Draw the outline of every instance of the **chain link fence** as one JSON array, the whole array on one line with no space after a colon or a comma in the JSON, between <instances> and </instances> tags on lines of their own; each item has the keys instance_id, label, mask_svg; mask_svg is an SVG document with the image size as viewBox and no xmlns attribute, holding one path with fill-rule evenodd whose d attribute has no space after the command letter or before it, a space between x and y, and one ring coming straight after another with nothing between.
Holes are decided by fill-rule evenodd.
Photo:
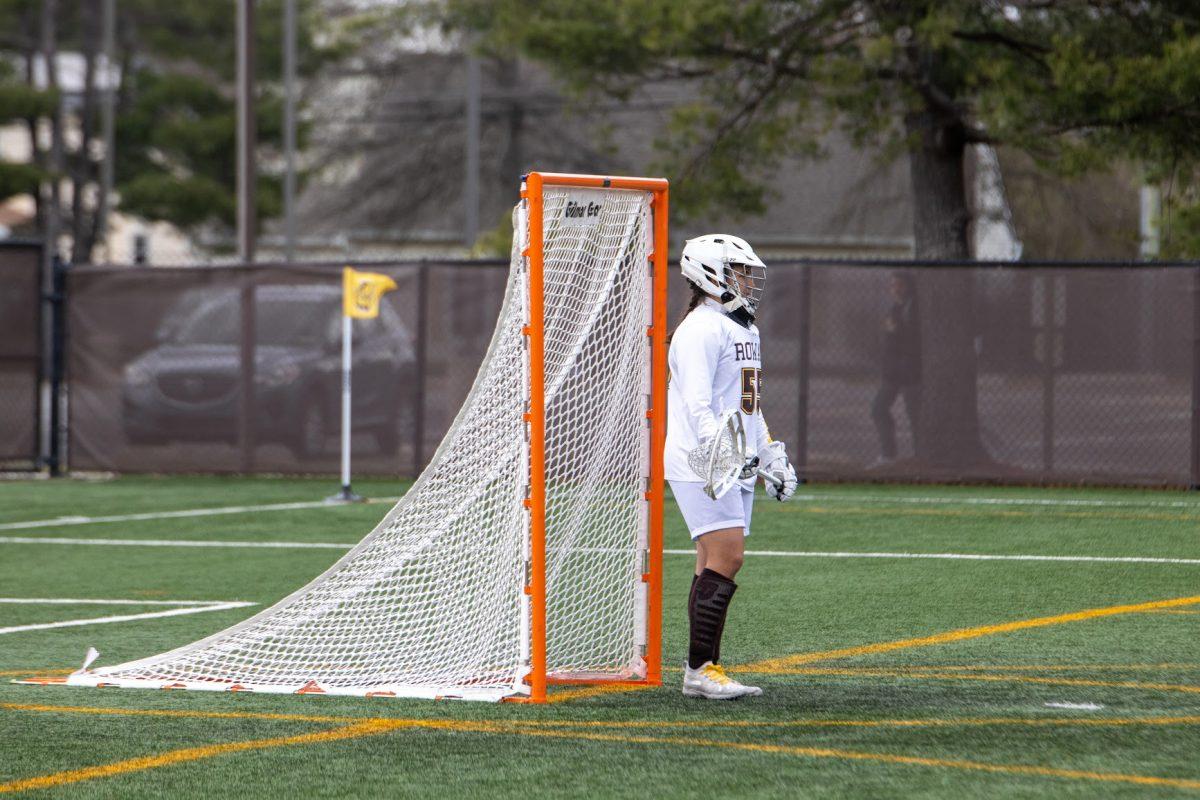
<instances>
[{"instance_id":1,"label":"chain link fence","mask_svg":"<svg viewBox=\"0 0 1200 800\"><path fill-rule=\"evenodd\" d=\"M763 408L774 437L786 442L799 471L810 480L910 480L1123 484L1189 486L1197 484L1195 293L1198 265L968 265L797 261L773 263L760 321L764 347ZM71 468L129 471L333 473L339 461L340 265L73 269L69 277L68 362ZM400 288L386 295L379 319L355 324L353 438L355 473L416 475L427 462L466 396L492 332L508 269L501 261L357 263L351 267L390 274ZM674 280L670 302L674 324L688 298L682 281Z\"/></svg>"},{"instance_id":2,"label":"chain link fence","mask_svg":"<svg viewBox=\"0 0 1200 800\"><path fill-rule=\"evenodd\" d=\"M1195 399L1196 355L1194 287L1197 265L1032 265L863 264L810 262L773 269L769 309L764 308L762 331L767 354L765 407L772 429L794 449L801 472L812 480L910 480L1122 484L1191 486L1197 484Z\"/></svg>"},{"instance_id":3,"label":"chain link fence","mask_svg":"<svg viewBox=\"0 0 1200 800\"><path fill-rule=\"evenodd\" d=\"M38 414L41 376L41 246L35 243L0 242L0 468L31 469L37 463L39 446L38 433L40 426Z\"/></svg>"},{"instance_id":4,"label":"chain link fence","mask_svg":"<svg viewBox=\"0 0 1200 800\"><path fill-rule=\"evenodd\" d=\"M296 267L84 268L73 270L69 279L69 342L70 462L73 468L128 471L333 473L338 469L341 397L341 264ZM384 297L379 318L354 322L352 444L356 473L415 474L423 467L464 399L489 340L503 292L506 262L359 263L354 268L388 274L399 287Z\"/></svg>"}]
</instances>

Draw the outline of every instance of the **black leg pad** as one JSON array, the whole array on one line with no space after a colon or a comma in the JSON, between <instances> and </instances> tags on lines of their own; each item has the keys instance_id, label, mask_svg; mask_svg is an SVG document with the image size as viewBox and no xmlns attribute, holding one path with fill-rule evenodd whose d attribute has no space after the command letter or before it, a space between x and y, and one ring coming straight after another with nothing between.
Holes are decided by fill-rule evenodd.
<instances>
[{"instance_id":1,"label":"black leg pad","mask_svg":"<svg viewBox=\"0 0 1200 800\"><path fill-rule=\"evenodd\" d=\"M698 581L699 575L693 574L689 594L687 606L687 611L689 622L689 624L692 617L695 600L695 593L696 585Z\"/></svg>"},{"instance_id":2,"label":"black leg pad","mask_svg":"<svg viewBox=\"0 0 1200 800\"><path fill-rule=\"evenodd\" d=\"M737 587L735 582L714 571L706 568L696 579L692 593L692 601L690 611L690 638L688 662L690 667L694 669L709 661L716 663L719 657L720 641L729 604Z\"/></svg>"}]
</instances>

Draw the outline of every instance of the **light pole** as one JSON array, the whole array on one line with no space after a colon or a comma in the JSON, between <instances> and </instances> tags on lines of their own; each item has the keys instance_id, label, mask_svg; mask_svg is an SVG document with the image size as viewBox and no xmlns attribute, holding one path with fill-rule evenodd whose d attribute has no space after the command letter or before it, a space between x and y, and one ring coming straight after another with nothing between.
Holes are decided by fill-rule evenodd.
<instances>
[{"instance_id":1,"label":"light pole","mask_svg":"<svg viewBox=\"0 0 1200 800\"><path fill-rule=\"evenodd\" d=\"M255 0L238 0L237 9L237 214L238 254L241 261L248 263L255 261L256 237L255 190L256 186L254 156L256 141L254 81L255 50L254 39Z\"/></svg>"},{"instance_id":2,"label":"light pole","mask_svg":"<svg viewBox=\"0 0 1200 800\"><path fill-rule=\"evenodd\" d=\"M290 264L294 260L296 243L295 214L295 176L296 116L295 91L296 65L296 0L284 0L284 90L285 94L284 113L284 139L285 169L283 193L285 224L285 261Z\"/></svg>"}]
</instances>

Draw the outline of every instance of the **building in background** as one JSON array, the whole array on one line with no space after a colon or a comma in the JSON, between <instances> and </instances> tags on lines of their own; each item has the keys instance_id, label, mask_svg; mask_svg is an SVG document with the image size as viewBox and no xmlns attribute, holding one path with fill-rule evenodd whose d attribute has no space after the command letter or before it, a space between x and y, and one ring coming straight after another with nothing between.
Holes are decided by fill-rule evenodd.
<instances>
[{"instance_id":1,"label":"building in background","mask_svg":"<svg viewBox=\"0 0 1200 800\"><path fill-rule=\"evenodd\" d=\"M313 86L307 121L311 127L307 182L298 202L299 251L305 258L465 255L466 201L466 60L460 53L438 50L399 53L346 75L330 74ZM625 101L565 96L540 65L514 60L484 62L480 84L479 220L483 233L474 250L506 255L505 242L519 177L526 170L627 174L657 173L654 142L666 129L673 108L693 98L685 85L653 85ZM762 215L673 222L673 240L711 230L737 230L770 257L849 257L902 258L912 255L912 218L907 157L886 160L878 150L858 148L834 131L817 159L788 158L769 173L767 209ZM1125 169L1070 182L1036 167L1026 158L980 148L967 170L972 182L973 247L978 257L1004 260L1025 257L1109 258L1126 254L1120 243L1137 235L1137 185ZM264 254L282 247L282 224L272 221L262 242Z\"/></svg>"},{"instance_id":2,"label":"building in background","mask_svg":"<svg viewBox=\"0 0 1200 800\"><path fill-rule=\"evenodd\" d=\"M444 46L421 50L410 42L404 49L333 66L305 89L309 148L300 155L306 178L297 205L298 261L506 254L509 219L520 175L529 169L616 174L657 173L654 143L669 123L671 109L692 99L685 84L651 86L629 100L581 100L563 94L541 66L520 60L484 61L481 72L478 219L482 232L475 242L466 242L467 69L464 56ZM886 162L878 151L859 149L834 131L825 142L821 158L787 158L770 175L765 213L753 216L720 215L710 219L676 221L673 240L712 230L737 230L770 258L818 257L903 258L912 254L908 166L904 155ZM1047 174L1026 158L984 148L976 153L977 169L968 169L973 188L973 250L980 259L1136 257L1138 238L1138 182L1131 168L1071 181ZM172 225L121 214L119 197L106 234L96 247L94 261L105 263L191 264L233 261L233 234L213 227L191 236ZM83 56L67 52L58 57L68 136L79 136L71 115L84 86ZM23 194L0 204L0 235L30 235L36 231L34 198ZM0 156L12 162L30 160L29 134L22 124L0 128ZM259 255L261 261L283 261L283 220L264 220Z\"/></svg>"},{"instance_id":3,"label":"building in background","mask_svg":"<svg viewBox=\"0 0 1200 800\"><path fill-rule=\"evenodd\" d=\"M455 52L405 53L367 77L326 79L310 105L311 147L306 159L313 168L298 204L299 251L309 258L363 257L400 254L425 257L467 254L465 180L467 138L465 58ZM521 174L529 170L615 174L655 173L654 141L666 130L672 108L691 99L684 86L655 86L624 102L609 100L587 103L562 95L542 68L524 61L486 62L481 81L478 214L485 242L505 237ZM675 238L716 229L738 230L769 255L790 257L806 255L901 257L911 254L911 214L907 197L907 165L903 159L882 164L876 154L857 150L835 134L826 145L826 159L784 161L771 180L766 213L750 218L727 216L675 226ZM262 244L267 251L280 241L281 225L271 224ZM504 246L485 246L492 253L506 252Z\"/></svg>"},{"instance_id":4,"label":"building in background","mask_svg":"<svg viewBox=\"0 0 1200 800\"><path fill-rule=\"evenodd\" d=\"M210 256L175 225L120 213L119 208L108 216L105 236L96 244L94 261L110 263L185 263L205 260ZM56 58L57 79L62 98L64 140L74 148L80 140L79 118L86 79L85 56L76 52L60 52ZM21 194L0 202L0 239L16 235L37 236L36 205L32 195ZM0 160L13 163L32 163L33 156L28 128L23 122L0 127ZM119 82L119 70L107 68L103 54L99 54L92 87L101 92L107 88L106 81ZM34 64L33 87L43 91L49 86L44 60L40 58ZM64 205L71 202L72 182L65 176L59 186ZM69 241L69 231L62 231L60 245ZM62 246L61 252L69 252L69 247Z\"/></svg>"}]
</instances>

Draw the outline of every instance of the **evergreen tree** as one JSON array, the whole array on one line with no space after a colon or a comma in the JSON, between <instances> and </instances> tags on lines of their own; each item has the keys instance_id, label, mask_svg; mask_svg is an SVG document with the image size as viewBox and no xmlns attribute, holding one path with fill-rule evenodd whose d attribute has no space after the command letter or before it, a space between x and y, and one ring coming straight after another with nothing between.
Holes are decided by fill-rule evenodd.
<instances>
[{"instance_id":1,"label":"evergreen tree","mask_svg":"<svg viewBox=\"0 0 1200 800\"><path fill-rule=\"evenodd\" d=\"M836 126L857 142L909 155L915 255L922 259L967 260L969 215L963 165L971 144L1005 145L1032 154L1041 166L1071 175L1103 167L1114 159L1137 159L1156 177L1194 178L1200 153L1200 17L1192 0L519 0L452 0L448 24L478 31L485 46L502 52L515 50L551 64L577 90L628 96L647 81L688 80L697 86L700 100L676 110L661 169L674 179L672 206L695 218L716 206L752 213L763 208L766 179L781 157L819 154L822 136ZM924 394L917 455L929 465L953 470L989 459L979 435L971 275L964 270L921 281ZM1177 216L1183 223L1200 224L1200 214L1188 211Z\"/></svg>"}]
</instances>

